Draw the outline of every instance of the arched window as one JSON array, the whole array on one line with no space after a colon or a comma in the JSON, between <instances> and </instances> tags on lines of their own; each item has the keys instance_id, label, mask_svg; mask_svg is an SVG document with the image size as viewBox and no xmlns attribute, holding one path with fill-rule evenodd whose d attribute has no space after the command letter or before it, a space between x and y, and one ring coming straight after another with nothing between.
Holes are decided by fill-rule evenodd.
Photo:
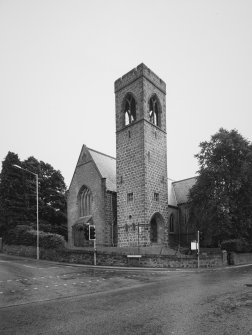
<instances>
[{"instance_id":1,"label":"arched window","mask_svg":"<svg viewBox=\"0 0 252 335\"><path fill-rule=\"evenodd\" d=\"M157 126L161 127L160 116L161 110L159 101L156 95L154 95L150 98L149 103L149 116L150 122Z\"/></svg>"},{"instance_id":2,"label":"arched window","mask_svg":"<svg viewBox=\"0 0 252 335\"><path fill-rule=\"evenodd\" d=\"M123 109L124 114L125 126L130 124L136 120L136 102L132 94L128 93L125 98L124 101L124 111Z\"/></svg>"},{"instance_id":3,"label":"arched window","mask_svg":"<svg viewBox=\"0 0 252 335\"><path fill-rule=\"evenodd\" d=\"M172 213L170 216L169 229L170 233L174 233L174 216Z\"/></svg>"},{"instance_id":4,"label":"arched window","mask_svg":"<svg viewBox=\"0 0 252 335\"><path fill-rule=\"evenodd\" d=\"M91 215L91 207L92 199L90 190L86 187L84 187L81 191L79 195L79 213L80 217Z\"/></svg>"}]
</instances>

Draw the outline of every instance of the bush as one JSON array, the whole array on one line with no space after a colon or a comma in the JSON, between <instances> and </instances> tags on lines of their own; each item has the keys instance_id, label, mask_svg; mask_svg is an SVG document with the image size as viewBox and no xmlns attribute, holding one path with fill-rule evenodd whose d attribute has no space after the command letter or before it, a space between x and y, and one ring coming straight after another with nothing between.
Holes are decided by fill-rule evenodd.
<instances>
[{"instance_id":1,"label":"bush","mask_svg":"<svg viewBox=\"0 0 252 335\"><path fill-rule=\"evenodd\" d=\"M37 231L32 229L28 226L18 226L14 229L10 230L6 236L5 241L6 244L11 245L15 245L36 246L37 244ZM64 237L58 234L48 233L41 231L40 230L39 235L39 244L41 248L48 249L54 249L63 248L65 244L65 242Z\"/></svg>"},{"instance_id":2,"label":"bush","mask_svg":"<svg viewBox=\"0 0 252 335\"><path fill-rule=\"evenodd\" d=\"M31 229L29 226L25 225L19 225L15 227L15 228L8 231L4 239L4 242L7 244L20 245L34 245L32 244L32 238L28 233Z\"/></svg>"},{"instance_id":3,"label":"bush","mask_svg":"<svg viewBox=\"0 0 252 335\"><path fill-rule=\"evenodd\" d=\"M229 240L224 241L221 243L221 247L222 249L227 251L228 252L239 252L237 253L251 252L252 250L252 245L247 242L246 240L242 239L231 239Z\"/></svg>"},{"instance_id":4,"label":"bush","mask_svg":"<svg viewBox=\"0 0 252 335\"><path fill-rule=\"evenodd\" d=\"M64 237L58 234L49 233L41 232L40 235L40 246L45 249L54 249L63 248L65 244L65 242Z\"/></svg>"}]
</instances>

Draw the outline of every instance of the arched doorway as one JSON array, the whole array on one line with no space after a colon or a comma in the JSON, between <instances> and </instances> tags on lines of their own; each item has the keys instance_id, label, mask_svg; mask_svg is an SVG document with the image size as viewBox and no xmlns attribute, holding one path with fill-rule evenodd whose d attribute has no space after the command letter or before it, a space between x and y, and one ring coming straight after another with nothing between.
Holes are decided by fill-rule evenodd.
<instances>
[{"instance_id":1,"label":"arched doorway","mask_svg":"<svg viewBox=\"0 0 252 335\"><path fill-rule=\"evenodd\" d=\"M161 214L159 213L155 213L152 217L150 221L150 242L155 244L156 243L161 243L163 239L162 236L163 234L164 220Z\"/></svg>"}]
</instances>

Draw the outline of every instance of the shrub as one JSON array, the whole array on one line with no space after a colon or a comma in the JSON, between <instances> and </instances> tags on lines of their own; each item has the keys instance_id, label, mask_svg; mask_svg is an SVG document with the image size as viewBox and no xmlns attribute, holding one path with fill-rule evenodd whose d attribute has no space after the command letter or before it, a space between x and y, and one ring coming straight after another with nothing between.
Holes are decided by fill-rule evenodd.
<instances>
[{"instance_id":1,"label":"shrub","mask_svg":"<svg viewBox=\"0 0 252 335\"><path fill-rule=\"evenodd\" d=\"M49 233L41 232L40 235L40 246L45 249L54 249L63 248L65 244L65 242L64 237L58 234Z\"/></svg>"},{"instance_id":2,"label":"shrub","mask_svg":"<svg viewBox=\"0 0 252 335\"><path fill-rule=\"evenodd\" d=\"M251 252L252 250L252 246L246 240L242 239L231 239L229 240L223 241L221 244L221 248L229 252L236 252L240 253L245 252Z\"/></svg>"},{"instance_id":3,"label":"shrub","mask_svg":"<svg viewBox=\"0 0 252 335\"><path fill-rule=\"evenodd\" d=\"M13 245L17 245L36 246L37 244L37 231L32 229L31 230L29 226L18 226L14 229L10 230L6 236L5 241L6 244ZM65 244L65 242L64 237L58 234L48 233L41 231L40 230L39 235L39 244L41 248L48 249L54 249L63 248Z\"/></svg>"}]
</instances>

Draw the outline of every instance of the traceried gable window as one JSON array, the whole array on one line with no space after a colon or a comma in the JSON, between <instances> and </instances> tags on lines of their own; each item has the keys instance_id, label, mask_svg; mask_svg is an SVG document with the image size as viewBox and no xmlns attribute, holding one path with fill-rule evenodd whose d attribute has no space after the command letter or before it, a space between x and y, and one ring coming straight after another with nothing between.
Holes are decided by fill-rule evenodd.
<instances>
[{"instance_id":1,"label":"traceried gable window","mask_svg":"<svg viewBox=\"0 0 252 335\"><path fill-rule=\"evenodd\" d=\"M150 98L149 103L149 118L150 122L157 126L161 127L160 116L161 110L160 105L158 99L156 95L154 95Z\"/></svg>"},{"instance_id":2,"label":"traceried gable window","mask_svg":"<svg viewBox=\"0 0 252 335\"><path fill-rule=\"evenodd\" d=\"M91 211L92 197L90 190L86 187L85 188L84 186L79 195L79 213L80 217L91 215Z\"/></svg>"},{"instance_id":3,"label":"traceried gable window","mask_svg":"<svg viewBox=\"0 0 252 335\"><path fill-rule=\"evenodd\" d=\"M136 102L132 94L128 93L125 98L124 101L124 108L123 113L124 111L125 126L130 124L136 120Z\"/></svg>"}]
</instances>

